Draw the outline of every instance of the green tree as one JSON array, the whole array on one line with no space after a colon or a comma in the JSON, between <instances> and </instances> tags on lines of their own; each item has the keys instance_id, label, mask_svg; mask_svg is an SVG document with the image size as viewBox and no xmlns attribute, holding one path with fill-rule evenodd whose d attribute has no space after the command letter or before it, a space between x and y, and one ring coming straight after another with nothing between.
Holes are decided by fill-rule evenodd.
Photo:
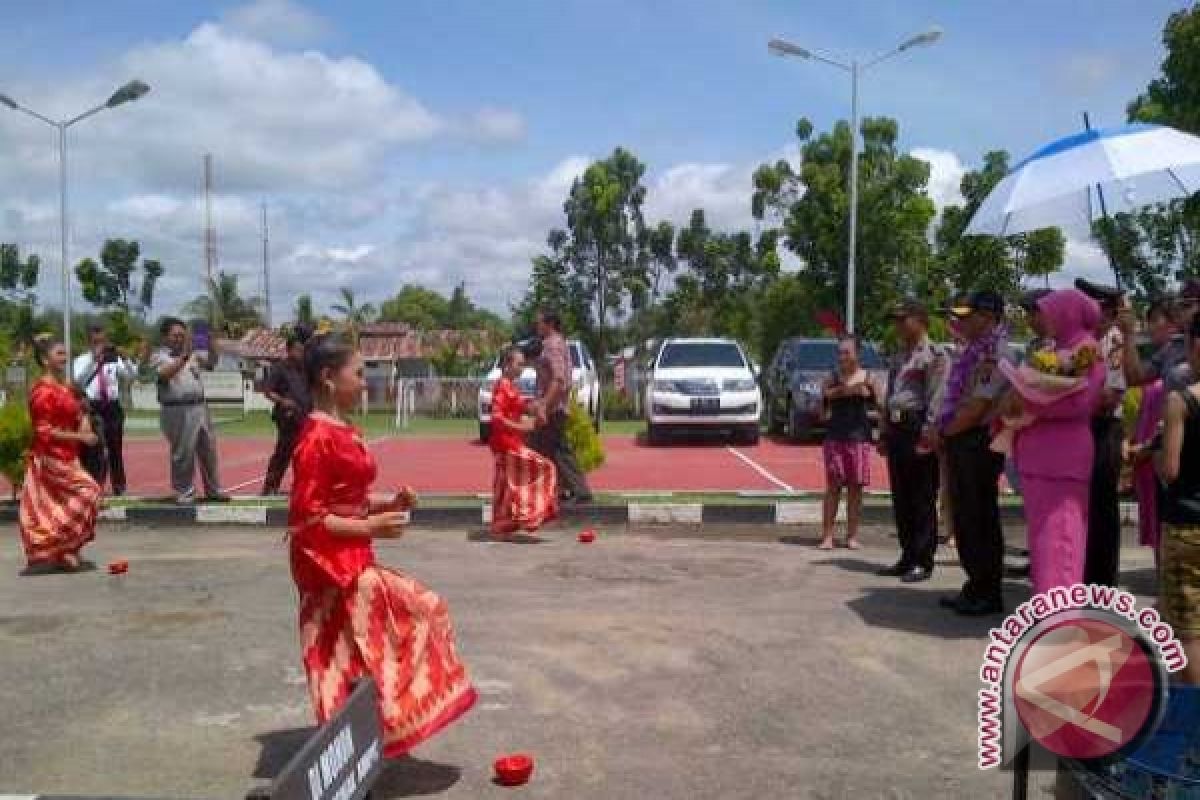
<instances>
[{"instance_id":1,"label":"green tree","mask_svg":"<svg viewBox=\"0 0 1200 800\"><path fill-rule=\"evenodd\" d=\"M566 250L569 237L565 231L557 229L550 232L546 242L551 253L534 256L531 261L532 266L530 284L521 302L512 309L513 324L522 334L531 331L536 313L539 308L554 308L561 314L565 331L582 334L592 348L596 343L590 338L591 328L589 305L590 301L577 277L571 273Z\"/></svg>"},{"instance_id":2,"label":"green tree","mask_svg":"<svg viewBox=\"0 0 1200 800\"><path fill-rule=\"evenodd\" d=\"M856 316L860 333L879 335L886 326L886 311L914 276L925 271L931 252L927 231L935 215L935 206L926 193L929 176L929 164L897 150L898 124L886 118L866 118L862 123L863 150L860 156ZM797 173L786 160L760 167L755 173L751 210L758 220L771 216L781 219L785 246L799 257L804 265L802 275L819 308L843 310L847 283L848 180L851 152L850 126L839 121L832 131L814 137L812 124L803 118L795 130L801 142L802 163Z\"/></svg>"},{"instance_id":3,"label":"green tree","mask_svg":"<svg viewBox=\"0 0 1200 800\"><path fill-rule=\"evenodd\" d=\"M75 271L83 294L88 302L101 309L118 309L125 312L135 312L144 320L152 305L156 286L165 269L158 260L145 259L139 266L140 246L136 240L110 239L105 241L101 251L99 263L88 257L77 264ZM140 268L142 274L140 284L135 287L134 278Z\"/></svg>"},{"instance_id":4,"label":"green tree","mask_svg":"<svg viewBox=\"0 0 1200 800\"><path fill-rule=\"evenodd\" d=\"M1200 277L1200 198L1193 196L1150 207L1133 214L1121 214L1096 223L1094 233L1108 254L1122 284L1143 299L1163 292L1172 279ZM1129 121L1167 125L1194 134L1200 134L1200 8L1194 5L1170 15L1164 28L1162 40L1166 53L1159 75L1126 107Z\"/></svg>"},{"instance_id":5,"label":"green tree","mask_svg":"<svg viewBox=\"0 0 1200 800\"><path fill-rule=\"evenodd\" d=\"M1027 277L1045 277L1061 268L1066 243L1058 228L1050 228L1008 237L980 236L965 236L964 231L983 201L1009 171L1009 157L1006 151L991 151L985 154L982 168L965 174L959 185L965 204L945 207L936 234L937 258L929 271L914 284L903 287L909 292L941 302L955 292L990 288L1014 299Z\"/></svg>"},{"instance_id":6,"label":"green tree","mask_svg":"<svg viewBox=\"0 0 1200 800\"><path fill-rule=\"evenodd\" d=\"M589 310L594 313L592 335L597 365L603 372L610 341L607 334L610 312L620 309L639 279L639 267L645 266L640 251L645 242L643 208L647 189L641 183L646 166L627 150L618 147L607 159L593 163L574 182L564 206L567 222L566 263L569 269L569 281L589 302Z\"/></svg>"},{"instance_id":7,"label":"green tree","mask_svg":"<svg viewBox=\"0 0 1200 800\"><path fill-rule=\"evenodd\" d=\"M237 275L222 271L209 282L207 293L197 297L184 306L184 312L207 320L213 328L232 338L238 338L251 329L264 325L260 310L262 302L258 297L245 298L240 294Z\"/></svg>"},{"instance_id":8,"label":"green tree","mask_svg":"<svg viewBox=\"0 0 1200 800\"><path fill-rule=\"evenodd\" d=\"M382 304L379 316L380 321L404 323L417 330L433 330L443 328L448 315L449 304L445 297L433 290L414 285L404 285L397 294Z\"/></svg>"},{"instance_id":9,"label":"green tree","mask_svg":"<svg viewBox=\"0 0 1200 800\"><path fill-rule=\"evenodd\" d=\"M0 244L0 322L11 337L11 343L18 345L28 345L36 333L35 325L36 289L40 271L40 257L32 253L22 259L17 244Z\"/></svg>"},{"instance_id":10,"label":"green tree","mask_svg":"<svg viewBox=\"0 0 1200 800\"><path fill-rule=\"evenodd\" d=\"M306 293L297 297L294 308L293 313L294 320L297 325L311 326L315 326L316 322L316 317L311 296Z\"/></svg>"},{"instance_id":11,"label":"green tree","mask_svg":"<svg viewBox=\"0 0 1200 800\"><path fill-rule=\"evenodd\" d=\"M675 252L685 268L676 281L675 287L664 303L666 329L660 333L684 332L690 335L720 335L736 338L758 355L761 327L759 303L765 290L779 277L780 264L777 252L777 233L771 229L755 240L750 233L716 233L708 227L704 210L693 210L688 226L680 230Z\"/></svg>"},{"instance_id":12,"label":"green tree","mask_svg":"<svg viewBox=\"0 0 1200 800\"><path fill-rule=\"evenodd\" d=\"M354 291L346 286L339 289L341 301L332 305L332 310L336 313L341 315L343 323L356 340L359 331L363 326L371 323L378 316L374 305L370 303L358 304Z\"/></svg>"}]
</instances>

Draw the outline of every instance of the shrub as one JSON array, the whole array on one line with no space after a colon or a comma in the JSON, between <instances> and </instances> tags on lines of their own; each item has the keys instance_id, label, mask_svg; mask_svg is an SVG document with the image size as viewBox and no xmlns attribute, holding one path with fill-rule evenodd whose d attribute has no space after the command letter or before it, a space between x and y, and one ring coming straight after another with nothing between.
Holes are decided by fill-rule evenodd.
<instances>
[{"instance_id":1,"label":"shrub","mask_svg":"<svg viewBox=\"0 0 1200 800\"><path fill-rule=\"evenodd\" d=\"M582 471L590 472L601 466L606 461L602 441L595 431L592 420L584 408L573 400L568 404L569 410L566 431L566 438Z\"/></svg>"},{"instance_id":2,"label":"shrub","mask_svg":"<svg viewBox=\"0 0 1200 800\"><path fill-rule=\"evenodd\" d=\"M32 441L32 429L29 415L24 403L16 400L11 400L0 408L0 472L9 482L13 489L13 498L24 476L26 455Z\"/></svg>"},{"instance_id":3,"label":"shrub","mask_svg":"<svg viewBox=\"0 0 1200 800\"><path fill-rule=\"evenodd\" d=\"M602 394L602 406L604 419L617 421L628 420L636 420L640 417L636 412L633 395L629 392L619 392L613 389L605 388Z\"/></svg>"}]
</instances>

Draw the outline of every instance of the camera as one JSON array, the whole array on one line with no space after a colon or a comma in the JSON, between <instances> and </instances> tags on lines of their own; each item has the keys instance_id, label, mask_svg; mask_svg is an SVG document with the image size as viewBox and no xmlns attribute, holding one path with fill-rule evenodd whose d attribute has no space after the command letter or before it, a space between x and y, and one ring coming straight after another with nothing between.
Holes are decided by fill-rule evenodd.
<instances>
[{"instance_id":1,"label":"camera","mask_svg":"<svg viewBox=\"0 0 1200 800\"><path fill-rule=\"evenodd\" d=\"M119 359L119 358L116 346L112 344L108 344L103 349L100 361L101 364L107 364L116 363Z\"/></svg>"}]
</instances>

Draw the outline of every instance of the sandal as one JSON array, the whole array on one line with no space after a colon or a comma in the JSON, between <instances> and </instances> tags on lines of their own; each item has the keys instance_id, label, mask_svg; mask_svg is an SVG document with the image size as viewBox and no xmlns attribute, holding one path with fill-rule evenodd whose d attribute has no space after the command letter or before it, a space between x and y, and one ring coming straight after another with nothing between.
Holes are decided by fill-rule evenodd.
<instances>
[{"instance_id":1,"label":"sandal","mask_svg":"<svg viewBox=\"0 0 1200 800\"><path fill-rule=\"evenodd\" d=\"M823 551L832 551L834 548L834 544L832 540L823 540L818 544L816 549Z\"/></svg>"},{"instance_id":2,"label":"sandal","mask_svg":"<svg viewBox=\"0 0 1200 800\"><path fill-rule=\"evenodd\" d=\"M860 550L862 546L859 541L855 538L856 539L847 539L845 543L845 547L850 550Z\"/></svg>"}]
</instances>

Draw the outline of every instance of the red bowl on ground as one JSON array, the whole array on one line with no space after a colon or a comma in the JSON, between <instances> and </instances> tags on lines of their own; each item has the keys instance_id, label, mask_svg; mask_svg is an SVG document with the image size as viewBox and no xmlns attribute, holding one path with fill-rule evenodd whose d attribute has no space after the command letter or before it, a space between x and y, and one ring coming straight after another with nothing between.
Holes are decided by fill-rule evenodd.
<instances>
[{"instance_id":1,"label":"red bowl on ground","mask_svg":"<svg viewBox=\"0 0 1200 800\"><path fill-rule=\"evenodd\" d=\"M532 756L525 754L512 754L498 758L494 763L495 776L498 783L505 786L519 786L528 782L533 772L534 764Z\"/></svg>"},{"instance_id":2,"label":"red bowl on ground","mask_svg":"<svg viewBox=\"0 0 1200 800\"><path fill-rule=\"evenodd\" d=\"M595 531L591 529L588 529L581 532L578 536L578 541L582 543L590 543L595 541L596 537Z\"/></svg>"},{"instance_id":3,"label":"red bowl on ground","mask_svg":"<svg viewBox=\"0 0 1200 800\"><path fill-rule=\"evenodd\" d=\"M111 562L108 566L109 573L115 575L127 573L129 565L127 561L122 560Z\"/></svg>"}]
</instances>

